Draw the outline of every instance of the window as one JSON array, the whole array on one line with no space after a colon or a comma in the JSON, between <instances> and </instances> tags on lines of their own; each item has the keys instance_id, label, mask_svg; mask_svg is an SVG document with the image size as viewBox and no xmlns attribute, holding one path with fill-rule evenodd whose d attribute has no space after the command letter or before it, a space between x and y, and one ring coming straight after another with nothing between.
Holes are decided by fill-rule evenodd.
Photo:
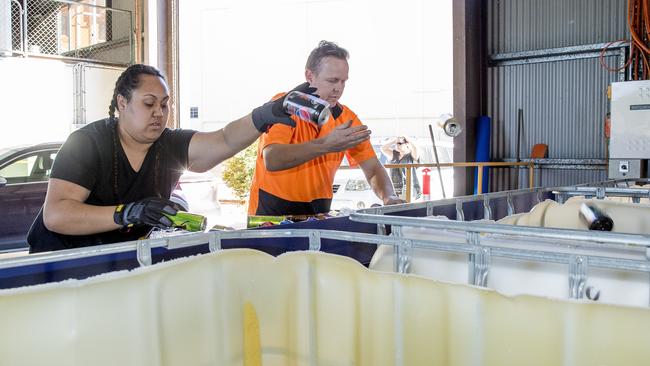
<instances>
[{"instance_id":1,"label":"window","mask_svg":"<svg viewBox=\"0 0 650 366\"><path fill-rule=\"evenodd\" d=\"M198 107L190 107L190 118L194 119L198 118Z\"/></svg>"},{"instance_id":2,"label":"window","mask_svg":"<svg viewBox=\"0 0 650 366\"><path fill-rule=\"evenodd\" d=\"M30 155L22 157L18 160L12 162L0 170L0 175L6 179L8 184L24 183L43 182L48 180L50 174L53 161L57 153L47 151L45 152L40 152Z\"/></svg>"}]
</instances>

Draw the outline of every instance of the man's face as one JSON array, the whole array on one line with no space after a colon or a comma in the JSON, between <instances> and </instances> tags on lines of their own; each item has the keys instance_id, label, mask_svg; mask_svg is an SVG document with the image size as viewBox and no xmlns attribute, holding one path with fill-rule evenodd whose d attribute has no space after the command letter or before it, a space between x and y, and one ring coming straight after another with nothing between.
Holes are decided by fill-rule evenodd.
<instances>
[{"instance_id":1,"label":"man's face","mask_svg":"<svg viewBox=\"0 0 650 366\"><path fill-rule=\"evenodd\" d=\"M322 59L319 69L314 72L310 70L306 70L305 74L307 79L311 86L317 88L315 93L319 95L321 99L326 100L332 107L336 105L343 93L348 76L349 67L347 61L329 56Z\"/></svg>"}]
</instances>

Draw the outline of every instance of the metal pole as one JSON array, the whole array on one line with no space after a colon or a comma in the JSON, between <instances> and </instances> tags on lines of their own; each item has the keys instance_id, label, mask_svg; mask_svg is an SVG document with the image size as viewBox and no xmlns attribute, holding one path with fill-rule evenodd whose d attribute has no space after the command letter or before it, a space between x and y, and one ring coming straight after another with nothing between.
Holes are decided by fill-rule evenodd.
<instances>
[{"instance_id":1,"label":"metal pole","mask_svg":"<svg viewBox=\"0 0 650 366\"><path fill-rule=\"evenodd\" d=\"M143 25L142 16L144 13L143 5L141 1L136 1L135 6L133 18L132 22L134 22L134 31L130 41L133 54L132 61L136 63L141 63L143 59L143 51L142 53L143 45L142 37L143 29Z\"/></svg>"},{"instance_id":2,"label":"metal pole","mask_svg":"<svg viewBox=\"0 0 650 366\"><path fill-rule=\"evenodd\" d=\"M523 124L523 109L518 109L517 128L516 150L516 162L520 162L521 161L520 150L521 139Z\"/></svg>"},{"instance_id":3,"label":"metal pole","mask_svg":"<svg viewBox=\"0 0 650 366\"><path fill-rule=\"evenodd\" d=\"M483 165L479 163L478 167L477 186L477 194L481 194L483 193L482 190L483 172Z\"/></svg>"},{"instance_id":4,"label":"metal pole","mask_svg":"<svg viewBox=\"0 0 650 366\"><path fill-rule=\"evenodd\" d=\"M28 14L27 16L28 10L28 2L29 1L25 0L24 4L23 17L23 52L24 52L23 56L26 57L28 56L29 45L28 44Z\"/></svg>"},{"instance_id":5,"label":"metal pole","mask_svg":"<svg viewBox=\"0 0 650 366\"><path fill-rule=\"evenodd\" d=\"M434 136L431 124L429 124L429 130L432 143L436 166L439 177L443 198L446 198L446 195L442 177L438 154L437 155L437 150Z\"/></svg>"},{"instance_id":6,"label":"metal pole","mask_svg":"<svg viewBox=\"0 0 650 366\"><path fill-rule=\"evenodd\" d=\"M521 138L523 131L523 120L524 116L523 113L523 109L518 109L517 124L516 148L516 161L518 164L521 160L520 149L521 142ZM516 169L516 189L519 189L519 169Z\"/></svg>"},{"instance_id":7,"label":"metal pole","mask_svg":"<svg viewBox=\"0 0 650 366\"><path fill-rule=\"evenodd\" d=\"M68 37L67 42L68 40L67 50L68 52L72 50L72 31L73 33L72 27L73 21L73 16L71 6L70 4L67 4L68 24Z\"/></svg>"},{"instance_id":8,"label":"metal pole","mask_svg":"<svg viewBox=\"0 0 650 366\"><path fill-rule=\"evenodd\" d=\"M0 57L7 56L11 56L12 52L14 49L12 39L13 34L12 27L13 29L12 12L12 0L0 0Z\"/></svg>"},{"instance_id":9,"label":"metal pole","mask_svg":"<svg viewBox=\"0 0 650 366\"><path fill-rule=\"evenodd\" d=\"M407 203L410 203L411 193L411 179L412 181L411 175L411 171L409 167L407 166L406 168L402 168L406 170L405 183L405 189L404 193L405 195L405 199Z\"/></svg>"}]
</instances>

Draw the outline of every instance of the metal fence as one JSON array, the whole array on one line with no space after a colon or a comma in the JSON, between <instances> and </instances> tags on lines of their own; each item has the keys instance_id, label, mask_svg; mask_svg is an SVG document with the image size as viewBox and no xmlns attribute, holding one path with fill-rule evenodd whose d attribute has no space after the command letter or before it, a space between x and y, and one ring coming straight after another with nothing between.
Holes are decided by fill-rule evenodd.
<instances>
[{"instance_id":1,"label":"metal fence","mask_svg":"<svg viewBox=\"0 0 650 366\"><path fill-rule=\"evenodd\" d=\"M1 28L11 32L11 45L0 43L0 53L28 56L49 56L125 65L132 63L134 59L133 24L132 14L129 10L115 9L99 5L62 0L11 0L0 3L0 16L11 21L10 27Z\"/></svg>"},{"instance_id":2,"label":"metal fence","mask_svg":"<svg viewBox=\"0 0 650 366\"><path fill-rule=\"evenodd\" d=\"M10 4L10 19L11 23L10 27L5 30L10 31L11 37L11 50L21 50L24 48L23 44L24 34L22 24L23 15L22 6L16 0L12 0Z\"/></svg>"}]
</instances>

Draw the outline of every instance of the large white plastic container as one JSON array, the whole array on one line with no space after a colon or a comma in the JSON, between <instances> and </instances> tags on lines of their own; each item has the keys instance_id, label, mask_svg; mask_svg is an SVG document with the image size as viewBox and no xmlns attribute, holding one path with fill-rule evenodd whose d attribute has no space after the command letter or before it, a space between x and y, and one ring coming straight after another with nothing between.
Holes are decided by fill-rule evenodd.
<instances>
[{"instance_id":1,"label":"large white plastic container","mask_svg":"<svg viewBox=\"0 0 650 366\"><path fill-rule=\"evenodd\" d=\"M647 365L650 358L650 313L648 309L552 300L538 297L507 297L492 291L463 285L452 285L412 276L370 271L349 258L313 252L295 252L275 258L254 250L227 250L126 272L114 273L90 279L0 291L0 365L391 365Z\"/></svg>"},{"instance_id":2,"label":"large white plastic container","mask_svg":"<svg viewBox=\"0 0 650 366\"><path fill-rule=\"evenodd\" d=\"M612 218L614 222L614 232L650 235L650 204L619 202L615 200L600 200L575 197L562 204L548 199L534 206L530 212L516 214L499 220L500 224L566 229L587 230L587 224L577 215L583 202L591 202ZM507 295L532 295L563 299L568 299L570 294L569 282L569 269L566 264L520 259L516 260L497 256L490 258L490 264L487 286ZM650 299L649 273L642 271L589 267L586 285L592 293L598 293L597 301L608 304L642 306L647 307ZM468 254L460 252L448 252L423 249L414 249L410 261L409 272L428 278L455 283L468 283ZM410 239L435 240L461 244L466 244L466 233L447 230L439 230L421 227L403 227L402 232L403 236ZM648 257L644 248L629 248L625 251L616 249L586 250L582 254L625 259L644 260ZM369 268L381 271L392 272L394 267L394 251L392 246L382 244L373 257ZM510 244L510 248L531 251L536 249L536 244L520 237L518 242ZM485 237L482 244L503 244L503 238ZM562 253L563 248L559 246L555 250Z\"/></svg>"}]
</instances>

